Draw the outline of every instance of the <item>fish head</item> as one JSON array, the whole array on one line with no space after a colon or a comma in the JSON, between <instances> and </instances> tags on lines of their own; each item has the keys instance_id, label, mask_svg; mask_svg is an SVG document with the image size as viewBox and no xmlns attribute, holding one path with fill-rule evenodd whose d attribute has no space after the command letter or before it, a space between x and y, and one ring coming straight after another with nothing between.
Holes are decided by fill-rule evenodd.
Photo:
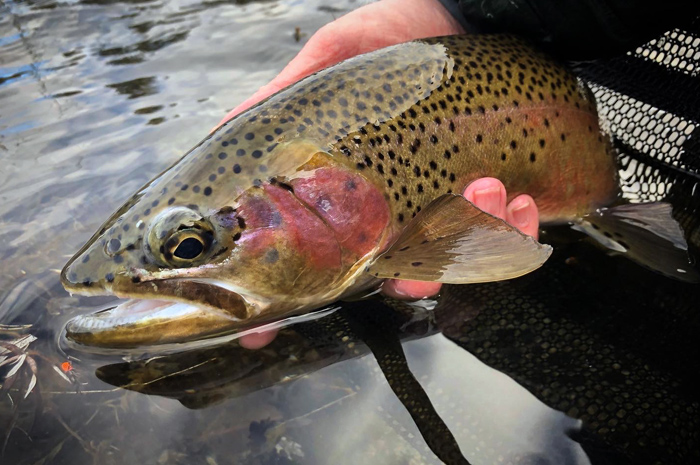
<instances>
[{"instance_id":1,"label":"fish head","mask_svg":"<svg viewBox=\"0 0 700 465\"><path fill-rule=\"evenodd\" d=\"M205 187L193 184L194 173L182 173L183 160L141 190L110 218L105 224L67 264L61 272L62 283L69 292L84 295L112 295L133 300L108 310L74 318L67 326L67 338L80 344L102 347L129 347L198 340L261 324L303 309L316 307L343 273L341 250L334 233L322 219L295 197L291 186L281 182L256 182L235 186L226 186L213 182ZM203 171L201 160L196 170Z\"/></svg>"}]
</instances>

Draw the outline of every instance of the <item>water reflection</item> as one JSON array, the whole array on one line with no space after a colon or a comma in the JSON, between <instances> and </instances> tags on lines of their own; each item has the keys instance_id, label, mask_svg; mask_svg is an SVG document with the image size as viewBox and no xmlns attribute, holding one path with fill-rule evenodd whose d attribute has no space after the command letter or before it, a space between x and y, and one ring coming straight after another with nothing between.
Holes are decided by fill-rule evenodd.
<instances>
[{"instance_id":1,"label":"water reflection","mask_svg":"<svg viewBox=\"0 0 700 465\"><path fill-rule=\"evenodd\" d=\"M409 458L425 463L439 463L431 452L425 449L426 441L442 458L449 447L447 438L431 416L432 411L447 428L471 463L496 463L500 456L507 463L537 463L584 464L589 463L579 445L567 436L580 428L580 422L546 407L508 378L495 372L442 336L434 325L432 312L406 309L388 318L375 319L378 311L385 316L395 311L376 302L365 302L345 308L322 319L285 328L271 345L259 351L244 350L234 342L219 347L197 350L132 362L107 365L97 369L97 376L108 383L145 394L175 398L187 408L199 409L245 402L259 391L273 389L284 402L278 408L287 410L289 414L250 422L250 436L259 446L277 440L284 436L306 460L310 449L324 453L308 463L355 463L367 461L374 463L400 463ZM404 353L397 355L411 366L411 372L395 358L388 363L382 361L390 355L393 336L384 325L388 321L404 341ZM326 439L323 446L309 439L309 431L300 436L298 429L315 431ZM372 334L357 331L357 325L381 326L383 331ZM391 438L392 449L380 455L382 441ZM338 434L320 432L333 425L342 425ZM374 339L370 344L374 357L365 343L368 336ZM452 456L446 463L466 463ZM423 385L409 382L415 376ZM424 388L431 399L423 397ZM389 390L384 377L392 384Z\"/></svg>"},{"instance_id":2,"label":"water reflection","mask_svg":"<svg viewBox=\"0 0 700 465\"><path fill-rule=\"evenodd\" d=\"M124 82L106 85L109 88L115 89L120 94L127 95L129 99L133 99L155 94L158 90L155 76L139 78Z\"/></svg>"}]
</instances>

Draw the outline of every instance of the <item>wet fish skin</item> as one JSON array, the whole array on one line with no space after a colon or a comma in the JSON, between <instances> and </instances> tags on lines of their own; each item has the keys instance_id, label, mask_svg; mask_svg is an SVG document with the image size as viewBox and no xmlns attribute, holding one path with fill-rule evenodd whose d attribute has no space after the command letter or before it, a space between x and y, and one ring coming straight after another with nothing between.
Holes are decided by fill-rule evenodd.
<instances>
[{"instance_id":1,"label":"wet fish skin","mask_svg":"<svg viewBox=\"0 0 700 465\"><path fill-rule=\"evenodd\" d=\"M121 297L170 299L191 302L216 313L231 326L249 325L322 305L377 282L362 271L420 211L441 195L461 192L470 181L486 175L502 179L511 197L526 192L536 199L543 223L565 222L610 202L617 196L616 164L608 139L601 134L592 95L568 70L514 37L496 35L432 38L403 44L356 57L298 82L228 122L141 190L121 208L64 268L61 281L69 291L82 294L114 294ZM186 239L190 247L184 255L197 253L194 259L178 259L174 252Z\"/></svg>"}]
</instances>

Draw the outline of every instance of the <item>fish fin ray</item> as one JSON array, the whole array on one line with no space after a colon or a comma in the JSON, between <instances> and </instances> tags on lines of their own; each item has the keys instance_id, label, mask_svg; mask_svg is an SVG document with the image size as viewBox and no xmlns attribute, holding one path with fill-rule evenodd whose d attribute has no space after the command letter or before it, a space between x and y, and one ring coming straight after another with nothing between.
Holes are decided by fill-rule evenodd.
<instances>
[{"instance_id":1,"label":"fish fin ray","mask_svg":"<svg viewBox=\"0 0 700 465\"><path fill-rule=\"evenodd\" d=\"M400 235L396 242L369 266L368 270L374 277L430 281L454 284L464 284L497 281L519 277L540 267L551 254L551 247L540 243L530 236L524 234L501 219L484 212L460 195L446 194L435 200L417 215Z\"/></svg>"},{"instance_id":2,"label":"fish fin ray","mask_svg":"<svg viewBox=\"0 0 700 465\"><path fill-rule=\"evenodd\" d=\"M633 261L667 276L686 282L700 282L700 273L693 267L682 228L673 217L671 204L664 202L637 204L627 204L599 210L588 215L575 223L574 228L583 232L604 247L614 252L619 252Z\"/></svg>"}]
</instances>

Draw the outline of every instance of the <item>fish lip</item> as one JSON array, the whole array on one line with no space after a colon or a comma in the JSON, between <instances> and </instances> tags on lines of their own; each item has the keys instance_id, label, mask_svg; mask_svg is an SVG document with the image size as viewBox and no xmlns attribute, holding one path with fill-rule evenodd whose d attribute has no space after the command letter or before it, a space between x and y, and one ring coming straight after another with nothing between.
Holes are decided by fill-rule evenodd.
<instances>
[{"instance_id":1,"label":"fish lip","mask_svg":"<svg viewBox=\"0 0 700 465\"><path fill-rule=\"evenodd\" d=\"M126 349L187 342L219 336L238 330L250 323L256 313L255 303L247 300L244 296L214 282L170 278L136 283L115 280L110 289L105 288L87 293L81 288L81 294L96 295L113 295L117 297L131 299L126 302L100 311L77 316L67 322L64 335L68 341L79 346L109 349ZM155 308L149 310L141 308L134 314L128 312L131 308L148 307L149 301ZM154 299L154 294L164 294L162 298Z\"/></svg>"}]
</instances>

